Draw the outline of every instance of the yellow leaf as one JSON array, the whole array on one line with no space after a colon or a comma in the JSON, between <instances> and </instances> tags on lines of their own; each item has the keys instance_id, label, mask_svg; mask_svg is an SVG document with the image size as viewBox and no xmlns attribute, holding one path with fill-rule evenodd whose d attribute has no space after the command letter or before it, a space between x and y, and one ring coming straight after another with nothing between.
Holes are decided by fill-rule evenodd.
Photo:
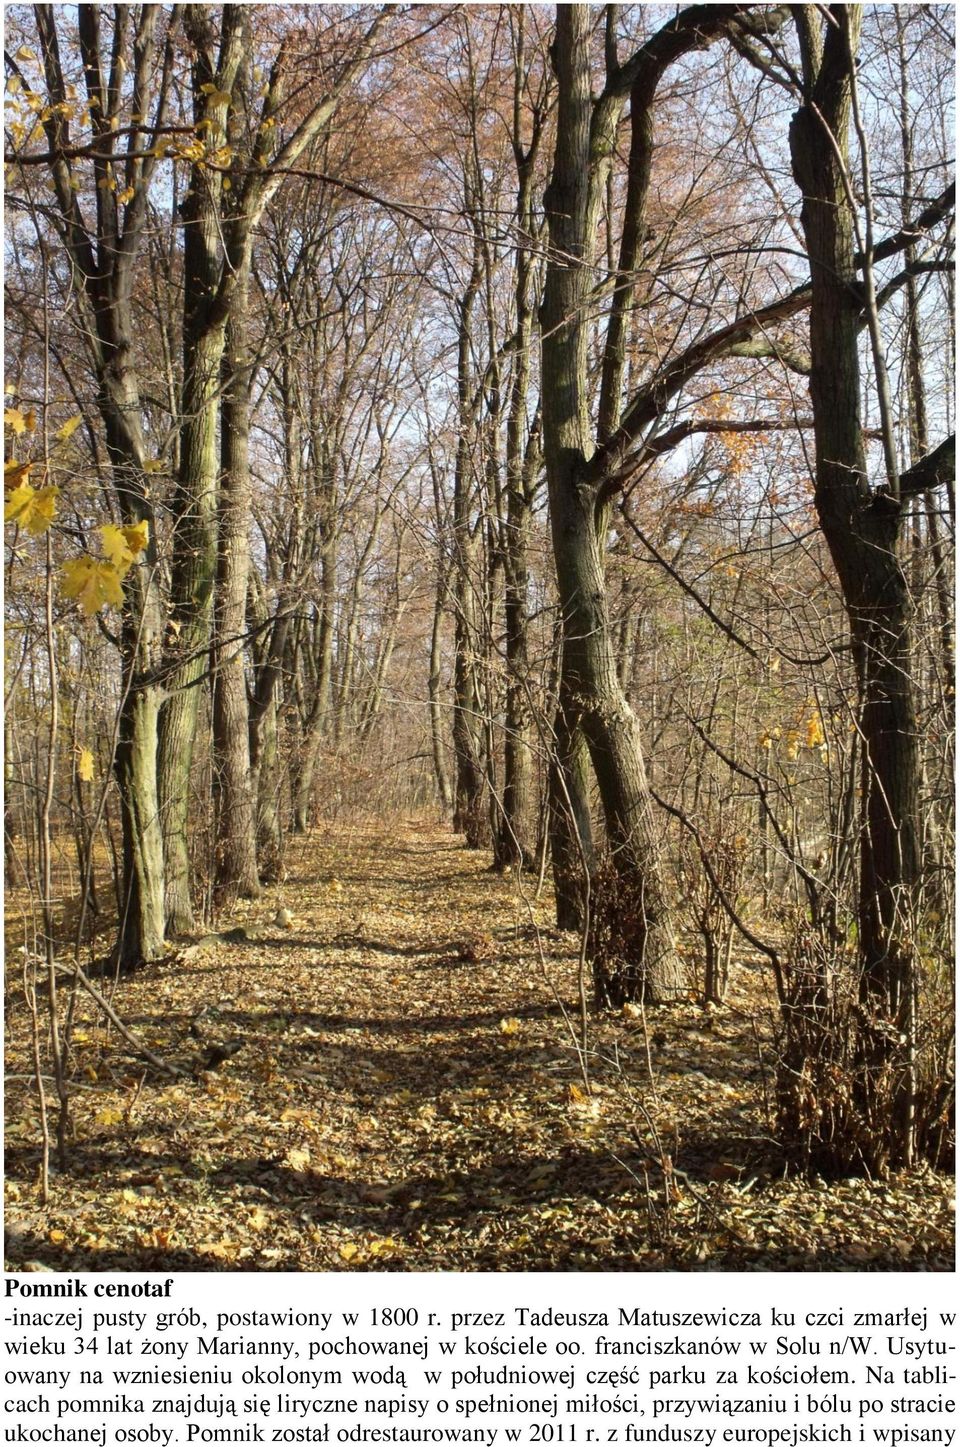
<instances>
[{"instance_id":1,"label":"yellow leaf","mask_svg":"<svg viewBox=\"0 0 960 1447\"><path fill-rule=\"evenodd\" d=\"M38 536L47 531L53 522L55 507L55 500L60 490L56 487L49 487L35 490L28 482L24 482L10 493L7 500L4 517L6 522L14 522L26 529L32 536Z\"/></svg>"},{"instance_id":2,"label":"yellow leaf","mask_svg":"<svg viewBox=\"0 0 960 1447\"><path fill-rule=\"evenodd\" d=\"M48 1232L48 1239L52 1244L59 1245L66 1241L66 1235L64 1231L57 1229L53 1229Z\"/></svg>"},{"instance_id":3,"label":"yellow leaf","mask_svg":"<svg viewBox=\"0 0 960 1447\"><path fill-rule=\"evenodd\" d=\"M79 752L76 768L77 775L82 782L91 782L94 776L94 757L91 751L86 748L81 748Z\"/></svg>"},{"instance_id":4,"label":"yellow leaf","mask_svg":"<svg viewBox=\"0 0 960 1447\"><path fill-rule=\"evenodd\" d=\"M24 416L18 409L10 408L4 408L4 426L9 427L15 435L22 435L26 429L26 420Z\"/></svg>"},{"instance_id":5,"label":"yellow leaf","mask_svg":"<svg viewBox=\"0 0 960 1447\"><path fill-rule=\"evenodd\" d=\"M205 153L202 141L198 139L175 147L171 152L175 158L192 161L201 160Z\"/></svg>"},{"instance_id":6,"label":"yellow leaf","mask_svg":"<svg viewBox=\"0 0 960 1447\"><path fill-rule=\"evenodd\" d=\"M106 1107L98 1112L94 1120L98 1124L110 1127L121 1123L123 1119L122 1112L112 1107Z\"/></svg>"},{"instance_id":7,"label":"yellow leaf","mask_svg":"<svg viewBox=\"0 0 960 1447\"><path fill-rule=\"evenodd\" d=\"M79 414L71 418L60 427L56 434L57 439L64 441L68 440L78 428L83 420L81 415Z\"/></svg>"},{"instance_id":8,"label":"yellow leaf","mask_svg":"<svg viewBox=\"0 0 960 1447\"><path fill-rule=\"evenodd\" d=\"M35 53L26 46L21 46L16 53L16 59L21 62L26 63L34 63L36 60Z\"/></svg>"},{"instance_id":9,"label":"yellow leaf","mask_svg":"<svg viewBox=\"0 0 960 1447\"><path fill-rule=\"evenodd\" d=\"M145 461L143 465L144 472L150 474L164 471L164 461L161 457Z\"/></svg>"},{"instance_id":10,"label":"yellow leaf","mask_svg":"<svg viewBox=\"0 0 960 1447\"><path fill-rule=\"evenodd\" d=\"M125 575L131 565L146 546L149 538L149 524L145 519L136 524L120 527L110 524L103 525L99 530L101 535L103 550L111 564L115 567L121 578Z\"/></svg>"},{"instance_id":11,"label":"yellow leaf","mask_svg":"<svg viewBox=\"0 0 960 1447\"><path fill-rule=\"evenodd\" d=\"M132 200L135 194L135 187L129 185L117 194L117 202L121 205L125 205Z\"/></svg>"},{"instance_id":12,"label":"yellow leaf","mask_svg":"<svg viewBox=\"0 0 960 1447\"><path fill-rule=\"evenodd\" d=\"M122 531L128 549L134 557L138 556L146 547L149 541L149 522L145 518L134 524L123 526Z\"/></svg>"},{"instance_id":13,"label":"yellow leaf","mask_svg":"<svg viewBox=\"0 0 960 1447\"><path fill-rule=\"evenodd\" d=\"M104 606L122 606L123 596L120 573L114 565L89 556L70 560L63 566L63 592L69 598L76 599L81 610L88 617L92 616Z\"/></svg>"},{"instance_id":14,"label":"yellow leaf","mask_svg":"<svg viewBox=\"0 0 960 1447\"><path fill-rule=\"evenodd\" d=\"M347 1242L339 1247L339 1255L344 1261L349 1261L355 1258L358 1254L359 1248L354 1242Z\"/></svg>"},{"instance_id":15,"label":"yellow leaf","mask_svg":"<svg viewBox=\"0 0 960 1447\"><path fill-rule=\"evenodd\" d=\"M98 529L101 535L103 552L122 578L133 561L133 555L127 545L122 529L113 524L105 524Z\"/></svg>"},{"instance_id":16,"label":"yellow leaf","mask_svg":"<svg viewBox=\"0 0 960 1447\"><path fill-rule=\"evenodd\" d=\"M521 1026L519 1020L513 1017L508 1017L501 1020L499 1024L499 1029L500 1033L507 1036L511 1036L517 1034L520 1030Z\"/></svg>"}]
</instances>

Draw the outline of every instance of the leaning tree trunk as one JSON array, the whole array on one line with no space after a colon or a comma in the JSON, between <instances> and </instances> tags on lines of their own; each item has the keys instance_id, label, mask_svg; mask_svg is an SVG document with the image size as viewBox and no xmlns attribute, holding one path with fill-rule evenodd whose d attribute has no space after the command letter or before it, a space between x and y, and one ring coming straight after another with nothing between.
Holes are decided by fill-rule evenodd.
<instances>
[{"instance_id":1,"label":"leaning tree trunk","mask_svg":"<svg viewBox=\"0 0 960 1447\"><path fill-rule=\"evenodd\" d=\"M617 1007L628 1001L659 1002L677 997L684 985L675 943L660 861L660 847L647 780L637 720L624 695L617 674L613 632L607 614L603 564L594 493L563 474L563 466L556 458L551 485L551 518L564 632L561 662L561 687L570 704L572 728L581 730L589 750L604 813L614 879L593 901L592 934L595 992L599 1003ZM545 365L545 391L552 385Z\"/></svg>"},{"instance_id":2,"label":"leaning tree trunk","mask_svg":"<svg viewBox=\"0 0 960 1447\"><path fill-rule=\"evenodd\" d=\"M593 242L590 200L592 102L589 57L591 19L588 6L559 6L553 59L558 81L557 139L553 173L546 199L551 246L541 313L544 444L554 553L563 630L561 689L574 714L567 726L582 729L598 781L617 886L604 901L616 954L595 951L594 973L597 997L615 1006L629 1000L665 1001L676 997L683 985L661 865L637 722L617 678L614 642L606 607L603 549L605 516L597 484L587 481L587 464L594 449L590 431L587 316Z\"/></svg>"}]
</instances>

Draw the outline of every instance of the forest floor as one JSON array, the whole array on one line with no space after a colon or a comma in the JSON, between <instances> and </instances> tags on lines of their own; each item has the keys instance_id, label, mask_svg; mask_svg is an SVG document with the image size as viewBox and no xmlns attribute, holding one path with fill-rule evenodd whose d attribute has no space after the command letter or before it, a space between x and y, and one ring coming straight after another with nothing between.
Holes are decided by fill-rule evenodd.
<instances>
[{"instance_id":1,"label":"forest floor","mask_svg":"<svg viewBox=\"0 0 960 1447\"><path fill-rule=\"evenodd\" d=\"M535 903L435 823L407 819L394 827L336 826L292 843L289 878L218 925L245 929L248 938L199 943L110 987L113 1007L148 1049L184 1072L172 1079L144 1062L81 994L73 1034L74 1099L66 1170L53 1170L50 1204L37 1205L39 1126L14 938L10 942L7 1005L6 1255L10 1269L510 1271L667 1270L947 1271L953 1268L953 1181L926 1171L879 1182L806 1180L789 1176L769 1122L772 993L760 961L737 961L726 1004L705 1009L697 1003L587 1019L586 1082L581 1067L577 940L551 929L548 891ZM293 912L289 930L274 924L281 906ZM236 1051L213 1068L203 1068L224 1046Z\"/></svg>"}]
</instances>

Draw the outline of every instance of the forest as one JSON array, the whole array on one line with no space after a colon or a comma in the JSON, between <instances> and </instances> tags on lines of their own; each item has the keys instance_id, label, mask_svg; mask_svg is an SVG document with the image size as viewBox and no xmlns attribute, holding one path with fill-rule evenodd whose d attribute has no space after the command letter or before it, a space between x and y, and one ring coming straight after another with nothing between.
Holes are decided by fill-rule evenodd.
<instances>
[{"instance_id":1,"label":"forest","mask_svg":"<svg viewBox=\"0 0 960 1447\"><path fill-rule=\"evenodd\" d=\"M154 4L5 6L5 685L4 752L6 1261L15 1270L952 1271L954 1261L954 9L946 4Z\"/></svg>"}]
</instances>

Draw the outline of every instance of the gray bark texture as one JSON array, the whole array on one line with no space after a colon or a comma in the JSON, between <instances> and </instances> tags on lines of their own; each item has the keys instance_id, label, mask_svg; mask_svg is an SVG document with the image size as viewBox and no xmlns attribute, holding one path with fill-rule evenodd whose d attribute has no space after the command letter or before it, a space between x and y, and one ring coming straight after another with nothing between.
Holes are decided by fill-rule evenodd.
<instances>
[{"instance_id":1,"label":"gray bark texture","mask_svg":"<svg viewBox=\"0 0 960 1447\"><path fill-rule=\"evenodd\" d=\"M551 250L541 311L544 447L549 493L551 526L563 630L560 683L569 731L583 733L599 787L612 861L632 918L620 921L617 936L630 945L623 958L595 968L595 987L601 1002L616 1006L629 999L657 1002L677 997L683 984L661 867L659 840L648 789L638 723L626 699L617 674L614 639L607 612L604 572L605 514L597 484L588 480L587 467L594 450L588 406L587 297L595 230L593 177L596 159L594 130L598 114L592 99L589 54L590 12L586 5L559 6L553 58L558 82L557 142L553 172L546 199Z\"/></svg>"},{"instance_id":2,"label":"gray bark texture","mask_svg":"<svg viewBox=\"0 0 960 1447\"><path fill-rule=\"evenodd\" d=\"M805 98L790 127L793 172L803 195L801 218L811 269L811 390L816 456L816 507L844 597L856 659L862 751L859 904L860 1003L855 1094L865 1131L849 1144L850 1162L877 1171L912 1159L912 1083L917 977L915 946L920 867L918 804L920 779L912 603L900 554L906 500L888 477L871 487L863 441L858 343L865 297L858 273L852 213L844 174L851 109L851 85L861 17L860 6L830 6L827 26L814 6L797 13L804 63Z\"/></svg>"}]
</instances>

